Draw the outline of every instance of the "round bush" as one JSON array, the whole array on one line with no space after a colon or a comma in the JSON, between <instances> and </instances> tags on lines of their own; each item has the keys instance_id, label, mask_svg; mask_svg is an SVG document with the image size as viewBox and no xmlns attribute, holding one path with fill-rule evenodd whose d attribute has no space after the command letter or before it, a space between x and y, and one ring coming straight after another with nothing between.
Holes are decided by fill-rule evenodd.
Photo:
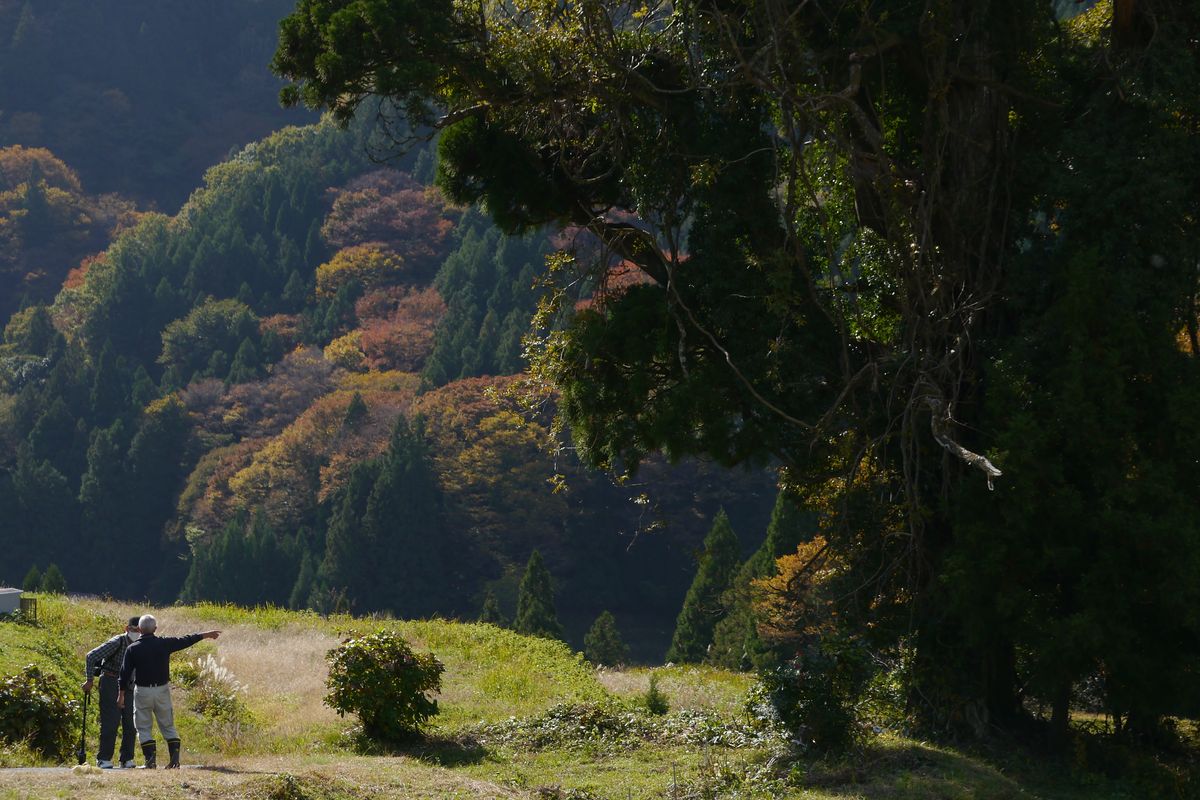
<instances>
[{"instance_id":1,"label":"round bush","mask_svg":"<svg viewBox=\"0 0 1200 800\"><path fill-rule=\"evenodd\" d=\"M438 692L444 666L430 653L414 654L403 638L391 631L380 631L373 634L349 640L327 654L330 666L325 703L342 715L354 713L361 719L364 735L379 741L398 741L415 734L428 719L439 712L437 701L428 697L426 692Z\"/></svg>"},{"instance_id":2,"label":"round bush","mask_svg":"<svg viewBox=\"0 0 1200 800\"><path fill-rule=\"evenodd\" d=\"M36 665L28 665L19 674L0 677L0 741L16 744L24 742L34 751L48 758L60 761L65 759L72 750L73 733L78 722L78 703L67 699L60 682L54 674L44 674Z\"/></svg>"},{"instance_id":3,"label":"round bush","mask_svg":"<svg viewBox=\"0 0 1200 800\"><path fill-rule=\"evenodd\" d=\"M787 730L796 742L817 751L841 751L853 746L863 734L856 702L862 695L869 672L866 654L859 643L832 637L806 645L796 659L762 674L747 703L752 716L775 720Z\"/></svg>"}]
</instances>

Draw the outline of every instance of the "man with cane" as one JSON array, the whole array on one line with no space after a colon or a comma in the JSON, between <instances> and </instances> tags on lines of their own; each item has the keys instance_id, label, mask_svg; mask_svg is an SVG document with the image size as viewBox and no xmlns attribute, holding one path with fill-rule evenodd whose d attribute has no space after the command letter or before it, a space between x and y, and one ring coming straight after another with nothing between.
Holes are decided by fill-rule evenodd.
<instances>
[{"instance_id":1,"label":"man with cane","mask_svg":"<svg viewBox=\"0 0 1200 800\"><path fill-rule=\"evenodd\" d=\"M135 729L132 708L118 708L118 678L127 647L139 638L138 625L139 617L130 618L124 632L109 639L88 653L85 662L86 681L82 687L85 696L84 705L84 727L86 728L87 703L93 686L94 677L100 676L99 710L100 718L100 732L96 765L102 769L110 769L114 767L113 759L118 723L121 728L120 766L124 768L134 768ZM81 732L79 763L83 764L86 759L83 733Z\"/></svg>"}]
</instances>

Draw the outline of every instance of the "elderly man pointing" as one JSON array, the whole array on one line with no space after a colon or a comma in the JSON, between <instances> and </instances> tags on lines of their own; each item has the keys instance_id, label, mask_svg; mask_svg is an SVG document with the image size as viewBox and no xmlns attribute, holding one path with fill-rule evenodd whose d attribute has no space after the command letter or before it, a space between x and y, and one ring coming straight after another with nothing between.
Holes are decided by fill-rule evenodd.
<instances>
[{"instance_id":1,"label":"elderly man pointing","mask_svg":"<svg viewBox=\"0 0 1200 800\"><path fill-rule=\"evenodd\" d=\"M204 639L216 639L221 632L216 630L179 637L159 637L155 635L157 621L152 615L140 616L138 628L142 637L126 649L119 681L118 707L124 708L128 687L133 684L134 717L146 768L156 768L156 745L152 731L152 717L157 720L159 730L167 743L170 755L168 769L180 767L181 742L174 724L169 682L169 665L171 653L185 649Z\"/></svg>"}]
</instances>

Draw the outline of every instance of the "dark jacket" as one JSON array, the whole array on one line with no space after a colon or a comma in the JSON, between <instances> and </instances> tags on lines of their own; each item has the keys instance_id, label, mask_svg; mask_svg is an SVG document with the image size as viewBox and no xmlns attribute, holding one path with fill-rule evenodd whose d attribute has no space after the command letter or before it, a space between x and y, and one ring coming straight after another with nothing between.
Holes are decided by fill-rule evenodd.
<instances>
[{"instance_id":1,"label":"dark jacket","mask_svg":"<svg viewBox=\"0 0 1200 800\"><path fill-rule=\"evenodd\" d=\"M133 680L140 686L154 686L167 684L170 680L169 665L171 653L190 647L203 639L203 634L193 634L181 637L158 637L152 633L144 633L138 641L130 644L126 650L120 674L120 689L128 690Z\"/></svg>"}]
</instances>

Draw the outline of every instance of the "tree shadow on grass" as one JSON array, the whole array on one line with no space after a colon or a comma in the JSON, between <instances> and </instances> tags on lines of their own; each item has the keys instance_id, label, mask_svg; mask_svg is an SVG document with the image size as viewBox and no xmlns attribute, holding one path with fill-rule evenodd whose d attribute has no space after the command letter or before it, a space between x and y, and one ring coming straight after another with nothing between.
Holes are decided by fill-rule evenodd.
<instances>
[{"instance_id":1,"label":"tree shadow on grass","mask_svg":"<svg viewBox=\"0 0 1200 800\"><path fill-rule=\"evenodd\" d=\"M1003 800L1031 797L1026 786L984 761L965 754L916 743L872 744L848 756L801 765L792 773L805 789L817 789L827 796L898 800L925 800L929 798L960 797L964 787L971 787L973 797Z\"/></svg>"},{"instance_id":2,"label":"tree shadow on grass","mask_svg":"<svg viewBox=\"0 0 1200 800\"><path fill-rule=\"evenodd\" d=\"M795 763L791 776L796 785L821 792L822 796L884 800L920 800L967 797L991 800L1010 800L1053 797L1059 800L1095 800L1102 798L1157 797L1192 797L1199 781L1194 763L1168 764L1161 757L1109 744L1094 737L1079 737L1071 750L1055 756L1027 742L995 741L962 751L909 741L878 742L844 757Z\"/></svg>"},{"instance_id":3,"label":"tree shadow on grass","mask_svg":"<svg viewBox=\"0 0 1200 800\"><path fill-rule=\"evenodd\" d=\"M402 741L386 743L359 740L356 749L360 754L383 756L404 756L442 767L457 767L477 764L488 758L489 752L475 737L465 734L453 735L429 734L412 737Z\"/></svg>"},{"instance_id":4,"label":"tree shadow on grass","mask_svg":"<svg viewBox=\"0 0 1200 800\"><path fill-rule=\"evenodd\" d=\"M464 735L456 736L428 736L407 752L408 756L444 767L456 767L480 763L489 755L489 751L474 736Z\"/></svg>"}]
</instances>

